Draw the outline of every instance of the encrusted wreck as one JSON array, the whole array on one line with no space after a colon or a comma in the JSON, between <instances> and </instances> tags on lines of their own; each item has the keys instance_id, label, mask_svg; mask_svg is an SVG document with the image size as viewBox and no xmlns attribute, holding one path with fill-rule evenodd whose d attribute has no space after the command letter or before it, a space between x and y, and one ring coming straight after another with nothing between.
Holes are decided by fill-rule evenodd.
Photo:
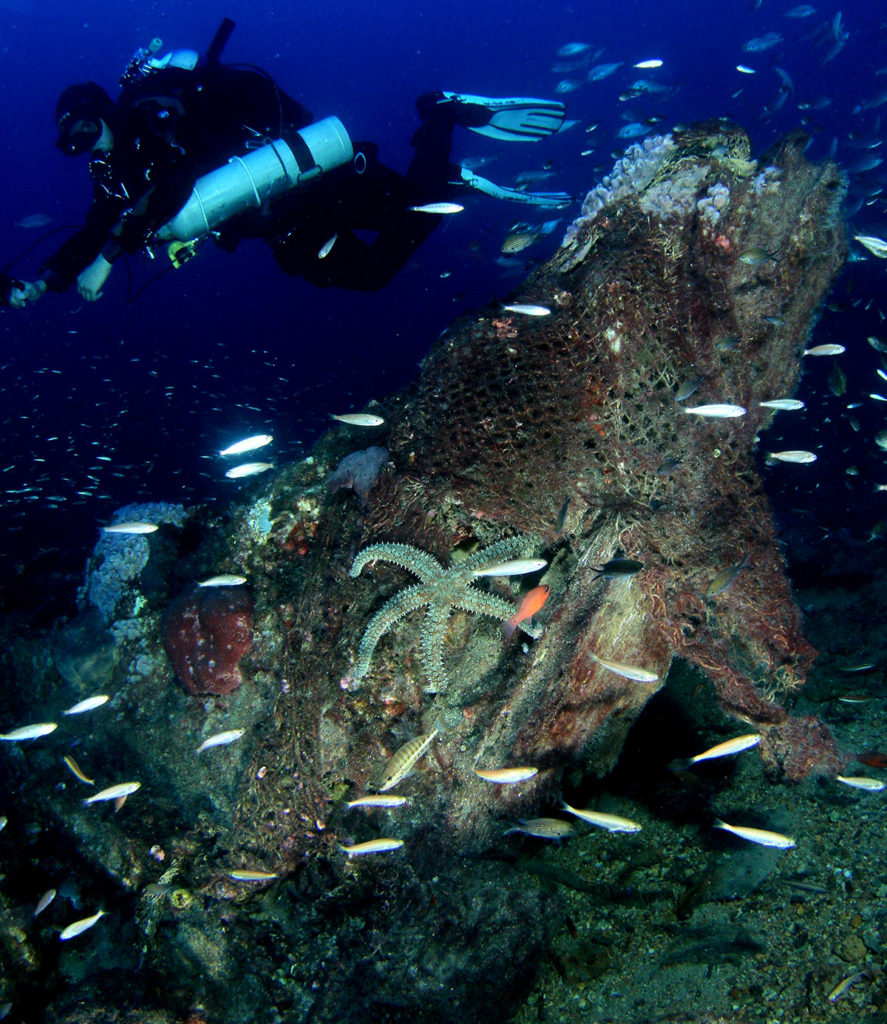
<instances>
[{"instance_id":1,"label":"encrusted wreck","mask_svg":"<svg viewBox=\"0 0 887 1024\"><path fill-rule=\"evenodd\" d=\"M459 855L488 851L516 818L552 812L567 769L602 775L615 764L630 726L679 656L706 673L725 712L755 724L766 764L793 779L839 766L842 758L820 722L792 717L781 702L802 683L815 655L802 633L756 464L755 441L775 413L761 402L793 395L813 315L846 254L840 207L845 185L835 165L806 163L802 137L791 137L757 163L741 130L716 122L635 145L591 194L554 258L533 273L510 302L517 312L493 305L457 322L429 353L413 388L380 404L388 462L356 498L323 485L351 436L341 427L321 442L311 459L282 471L228 532L218 530L180 556L174 570L183 583L228 566L248 576L255 601L252 638L239 637L244 683L228 696L187 697L160 654L163 617L175 588L166 585L126 601L132 615L108 627L117 642L117 717L103 743L143 786L136 801L158 794L152 815L122 812L120 830L100 824L66 794L47 790L46 803L74 827L86 855L139 896L137 920L161 975L203 965L202 999L218 1007L249 941L211 916L220 899L235 905L279 879L291 879L293 910L268 902L269 944L300 951L287 980L287 1019L346 1020L355 990L396 1002L410 973L412 1019L502 1019L498 994L471 947L493 951L502 988L516 994L546 935L537 895L512 888L505 914L501 882L480 899L425 886L429 876L459 879ZM346 801L371 790L390 757L409 740L432 733L427 771L400 784L409 804L380 816L348 811ZM323 933L323 921L342 921L348 907L391 952L388 968L348 961L346 930ZM356 878L338 846L383 836L404 839L405 850ZM429 946L413 937L417 911L464 926L447 937L449 955L425 970ZM551 588L545 608L507 644L498 625L539 580ZM544 575L494 578L474 575L491 561L525 556L548 559ZM195 759L198 740L232 726L249 728L235 745L206 753L225 762ZM539 774L517 786L489 784L472 770L531 765ZM203 695L234 689L213 684L211 638L181 636L182 650L201 645ZM635 576L602 576L594 568L619 554L643 564ZM257 941L251 949L250 999L268 999ZM742 416L716 419L687 412L687 405L740 405ZM657 682L639 681L603 662L652 673ZM238 869L261 870L273 877L243 882ZM549 315L524 316L521 303L545 307ZM315 931L300 922L310 898ZM165 748L174 721L178 745ZM215 631L232 648L223 621Z\"/></svg>"},{"instance_id":2,"label":"encrusted wreck","mask_svg":"<svg viewBox=\"0 0 887 1024\"><path fill-rule=\"evenodd\" d=\"M492 307L455 324L428 355L415 388L385 404L391 462L374 489L367 515L339 504L323 514L308 572L326 573L294 620L291 693L276 705L284 745L314 801L306 815L339 829L331 795L362 790L393 749L441 719L450 727L437 743L435 770L415 788L415 822L447 821L445 844L483 848L511 815L537 810L556 795L559 777L569 764L602 774L615 763L628 727L658 686L636 682L603 668L594 655L654 670L661 684L676 653L706 672L725 710L761 728L765 761L793 778L841 764L838 752L818 723L789 718L779 699L802 684L815 653L803 636L755 462L755 441L775 413L759 403L794 394L814 311L846 254L839 208L845 187L837 167L804 162L802 137L790 138L760 163L751 160L746 135L717 123L635 145L587 201L556 256L527 281L514 301L547 307L551 315L530 317ZM344 575L361 546L382 541L411 545L444 559L515 534L552 561L544 579L551 587L541 640L505 649L496 629L458 613L438 638L451 680L444 692L429 684L415 650L431 643L417 614L379 642L372 671L356 679L355 655L371 615L406 578L402 570L380 565L351 582ZM507 791L478 782L470 769L479 762L487 766L530 763L542 769L533 782ZM620 552L645 566L633 580L599 579L593 568ZM268 820L281 795L256 785L250 816ZM686 405L738 404L746 415L727 419L692 415ZM724 590L711 586L721 572L744 565ZM694 385L693 402L680 402L682 385ZM327 629L320 635L314 625L325 609ZM294 853L311 845L290 835Z\"/></svg>"}]
</instances>

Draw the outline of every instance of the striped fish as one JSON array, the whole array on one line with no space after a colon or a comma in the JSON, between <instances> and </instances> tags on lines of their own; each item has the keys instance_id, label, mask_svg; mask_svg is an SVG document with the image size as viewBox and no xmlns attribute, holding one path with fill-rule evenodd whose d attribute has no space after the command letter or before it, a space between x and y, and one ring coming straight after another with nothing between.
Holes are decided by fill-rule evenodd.
<instances>
[{"instance_id":1,"label":"striped fish","mask_svg":"<svg viewBox=\"0 0 887 1024\"><path fill-rule=\"evenodd\" d=\"M434 728L427 734L418 736L404 744L391 758L383 771L381 781L378 787L378 792L383 793L397 785L401 780L407 776L417 762L430 746L441 730L436 722Z\"/></svg>"}]
</instances>

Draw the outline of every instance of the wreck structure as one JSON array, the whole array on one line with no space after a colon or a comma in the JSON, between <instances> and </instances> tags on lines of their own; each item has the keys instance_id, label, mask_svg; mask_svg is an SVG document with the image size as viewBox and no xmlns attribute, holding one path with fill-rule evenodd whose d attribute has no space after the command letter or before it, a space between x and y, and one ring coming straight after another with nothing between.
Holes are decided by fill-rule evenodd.
<instances>
[{"instance_id":1,"label":"wreck structure","mask_svg":"<svg viewBox=\"0 0 887 1024\"><path fill-rule=\"evenodd\" d=\"M792 717L784 699L802 685L815 654L803 635L758 471L757 437L776 413L762 402L793 396L814 314L847 252L839 208L846 186L836 166L806 162L802 136L791 137L757 162L741 129L716 121L638 143L588 197L559 250L508 301L461 318L431 349L412 388L373 407L386 421L370 439L389 459L356 495L324 487L338 460L359 448L346 426L329 433L309 460L279 471L251 505L204 538L175 554L163 548L168 579L138 569L124 613L104 619L117 651L107 684L118 696L116 717L94 731L94 767L106 767L112 730L118 756L143 787L133 802L158 794L152 813L99 822L67 794L48 789L45 800L82 851L137 900L135 919L161 976L202 964L201 999L220 1006L248 940L218 924L218 902L233 909L285 882L327 922L340 921L347 905L396 948L387 968L349 965L339 938L287 934L306 960L339 957L339 975L324 974L322 1009L312 1002L312 966L290 971L289 1019L348 1019L348 992L374 987L395 1002L398 979L425 954L414 940L415 910L474 922L450 946L457 968L427 984L411 974L413 1019L457 1020L469 1004L478 1019L501 1019L496 986L481 1000L475 948L496 949L501 989L521 990L523 973L545 941L545 926L533 893L512 891L509 917L495 900L428 890L429 876L459 878L461 856L487 853L515 820L553 812L566 770L603 775L615 765L629 728L679 656L706 674L722 708L760 731L766 766L792 780L843 762L827 730L816 720ZM409 802L395 812L357 813L347 802L377 789L388 762L406 743L431 734L422 772L400 783ZM177 598L188 580L216 571L243 572L252 598ZM396 868L350 860L339 848L384 837L404 840ZM526 589L547 584L548 603L506 643L501 630ZM543 557L549 566L529 578L478 574L521 557ZM519 785L492 785L473 771L531 765L539 773ZM199 739L235 727L247 730L237 743L193 758ZM617 555L642 565L632 577L596 571ZM263 955L254 949L252 985L262 998ZM690 411L711 406L745 410L730 417ZM282 930L280 901L264 910ZM212 635L201 629L212 604Z\"/></svg>"},{"instance_id":2,"label":"wreck structure","mask_svg":"<svg viewBox=\"0 0 887 1024\"><path fill-rule=\"evenodd\" d=\"M596 774L612 768L631 722L663 681L674 654L705 672L725 710L762 729L765 762L797 780L813 769L835 770L841 758L819 723L791 718L779 701L802 683L815 655L803 635L755 461L756 439L775 413L760 403L793 395L814 311L846 254L839 207L845 188L837 167L805 163L802 137L790 138L759 164L751 159L747 136L735 127L710 124L636 144L588 197L555 257L529 278L508 310L489 308L456 323L427 356L414 389L384 404L391 462L373 489L367 514L320 520L314 556L338 564L342 577L334 589L309 584L310 604L296 614L293 664L293 699L278 702L277 717L296 764L302 757L316 802L308 817L326 820L325 803L337 784L362 792L393 751L443 718L448 728L435 747L439 772L423 792L424 808L448 823L445 842L483 848L506 820L554 797L565 765L579 763ZM379 564L353 582L344 576L362 546L380 541L406 544L444 560L518 534L527 552L550 558L543 636L525 649L504 649L496 628L461 610L437 638L419 615L403 619L396 636L379 641L372 670L356 680L355 662L362 632L382 601L412 579L401 569ZM531 764L542 769L531 785L502 791L471 776L476 765ZM416 653L423 644L440 647L450 680L444 691L431 684ZM644 564L636 579L601 579L593 569L619 553ZM634 681L601 665L599 658L654 671L659 684ZM687 407L734 405L746 412L727 418L694 414ZM310 626L325 609L329 620L322 638ZM278 803L256 791L257 812ZM549 310L548 315L526 315L523 305ZM316 727L306 730L308 706Z\"/></svg>"}]
</instances>

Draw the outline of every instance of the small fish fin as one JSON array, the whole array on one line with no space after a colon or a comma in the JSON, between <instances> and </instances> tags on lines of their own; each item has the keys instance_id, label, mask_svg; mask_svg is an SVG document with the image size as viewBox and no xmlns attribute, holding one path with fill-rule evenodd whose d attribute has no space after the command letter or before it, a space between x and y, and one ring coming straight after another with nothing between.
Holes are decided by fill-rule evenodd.
<instances>
[{"instance_id":1,"label":"small fish fin","mask_svg":"<svg viewBox=\"0 0 887 1024\"><path fill-rule=\"evenodd\" d=\"M513 624L510 620L503 622L501 627L506 642L510 641L516 632L517 626Z\"/></svg>"},{"instance_id":2,"label":"small fish fin","mask_svg":"<svg viewBox=\"0 0 887 1024\"><path fill-rule=\"evenodd\" d=\"M668 767L671 772L678 774L686 772L691 766L692 762L688 759L676 758L669 763Z\"/></svg>"}]
</instances>

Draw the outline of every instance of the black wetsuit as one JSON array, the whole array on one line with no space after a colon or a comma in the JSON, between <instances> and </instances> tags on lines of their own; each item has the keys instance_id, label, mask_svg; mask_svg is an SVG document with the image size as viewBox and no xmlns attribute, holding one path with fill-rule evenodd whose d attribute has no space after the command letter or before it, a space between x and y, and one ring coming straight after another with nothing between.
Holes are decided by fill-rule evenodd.
<instances>
[{"instance_id":1,"label":"black wetsuit","mask_svg":"<svg viewBox=\"0 0 887 1024\"><path fill-rule=\"evenodd\" d=\"M90 162L95 194L84 225L41 268L49 289L63 292L100 253L112 264L121 252L136 253L149 243L153 232L168 221L187 201L196 180L234 156L314 122L310 113L261 71L217 64L192 71L173 69L159 70L124 90L117 104L113 151ZM354 144L356 160L278 198L267 209L251 210L224 223L215 240L231 252L244 237L265 239L282 270L318 285L373 291L389 281L440 221L440 216L411 212L408 207L447 197L452 121L445 116L431 116L414 135L415 157L405 177L379 163L374 143ZM318 253L335 234L336 242L322 259ZM376 233L370 241L357 235L365 231Z\"/></svg>"}]
</instances>

